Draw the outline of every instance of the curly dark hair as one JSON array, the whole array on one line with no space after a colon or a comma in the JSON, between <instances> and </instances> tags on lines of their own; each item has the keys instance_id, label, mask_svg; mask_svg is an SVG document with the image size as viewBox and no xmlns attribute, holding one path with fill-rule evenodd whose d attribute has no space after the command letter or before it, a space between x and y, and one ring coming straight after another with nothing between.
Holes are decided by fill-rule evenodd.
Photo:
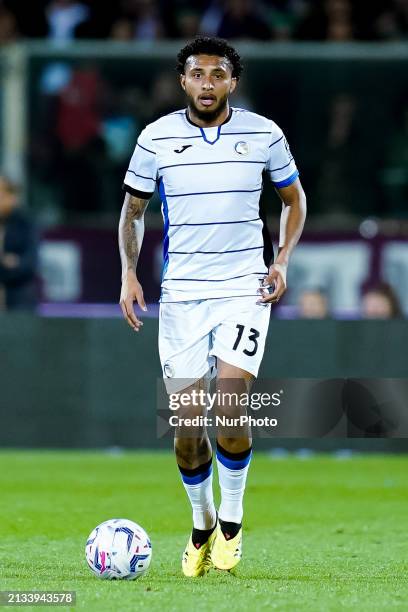
<instances>
[{"instance_id":1,"label":"curly dark hair","mask_svg":"<svg viewBox=\"0 0 408 612\"><path fill-rule=\"evenodd\" d=\"M177 56L177 70L180 74L184 74L185 70L185 64L188 58L192 55L202 54L213 55L221 57L225 57L232 63L232 77L239 79L243 69L241 58L235 49L229 45L227 41L223 39L214 37L198 37L181 49Z\"/></svg>"}]
</instances>

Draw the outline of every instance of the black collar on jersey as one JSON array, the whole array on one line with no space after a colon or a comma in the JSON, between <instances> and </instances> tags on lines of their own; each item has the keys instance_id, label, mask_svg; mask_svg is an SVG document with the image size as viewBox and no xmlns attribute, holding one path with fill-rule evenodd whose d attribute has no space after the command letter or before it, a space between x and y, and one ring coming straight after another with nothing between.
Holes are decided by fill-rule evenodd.
<instances>
[{"instance_id":1,"label":"black collar on jersey","mask_svg":"<svg viewBox=\"0 0 408 612\"><path fill-rule=\"evenodd\" d=\"M194 123L189 117L188 112L188 107L185 112L185 115L188 122L192 125L199 128L205 129L209 129L208 125L207 127L200 126ZM227 118L225 119L223 123L218 126L209 126L212 127L220 127L230 121L230 120L232 116L233 109L230 106L229 114Z\"/></svg>"}]
</instances>

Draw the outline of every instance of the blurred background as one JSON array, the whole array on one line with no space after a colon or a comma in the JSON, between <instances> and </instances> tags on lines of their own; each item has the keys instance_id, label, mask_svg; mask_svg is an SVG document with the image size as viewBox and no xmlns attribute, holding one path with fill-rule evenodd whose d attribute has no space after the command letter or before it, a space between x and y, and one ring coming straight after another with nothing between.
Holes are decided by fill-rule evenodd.
<instances>
[{"instance_id":1,"label":"blurred background","mask_svg":"<svg viewBox=\"0 0 408 612\"><path fill-rule=\"evenodd\" d=\"M304 235L290 263L287 294L273 314L271 333L281 350L266 355L261 376L341 377L345 376L406 377L404 352L408 338L405 319L408 309L408 0L169 0L38 0L33 4L18 0L0 0L0 397L3 419L9 419L0 436L2 444L82 446L157 443L152 426L155 381L160 375L156 345L159 286L161 276L162 222L158 195L149 204L143 248L138 272L149 307L148 320L137 342L119 318L120 266L117 244L117 225L123 198L121 184L138 135L147 123L185 105L175 70L175 56L185 41L200 33L227 37L243 55L246 70L232 103L273 118L286 133L299 168L310 208ZM261 203L276 245L281 204L270 185L265 185ZM136 419L125 432L118 415Z\"/></svg>"}]
</instances>

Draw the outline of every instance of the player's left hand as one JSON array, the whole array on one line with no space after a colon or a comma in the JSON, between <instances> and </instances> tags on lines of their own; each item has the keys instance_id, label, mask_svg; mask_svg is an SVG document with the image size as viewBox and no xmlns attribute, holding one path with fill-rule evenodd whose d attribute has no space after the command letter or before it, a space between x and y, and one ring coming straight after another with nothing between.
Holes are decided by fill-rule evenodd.
<instances>
[{"instance_id":1,"label":"player's left hand","mask_svg":"<svg viewBox=\"0 0 408 612\"><path fill-rule=\"evenodd\" d=\"M275 263L269 269L269 273L263 280L263 285L259 290L262 296L259 303L277 303L285 292L287 288L286 282L287 266L288 265ZM272 287L272 292L267 291Z\"/></svg>"}]
</instances>

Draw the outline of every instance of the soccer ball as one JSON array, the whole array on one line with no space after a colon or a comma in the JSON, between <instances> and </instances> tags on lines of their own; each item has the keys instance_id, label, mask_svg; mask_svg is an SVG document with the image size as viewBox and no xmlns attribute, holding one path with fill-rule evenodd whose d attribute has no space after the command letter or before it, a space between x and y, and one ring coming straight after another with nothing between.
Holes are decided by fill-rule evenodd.
<instances>
[{"instance_id":1,"label":"soccer ball","mask_svg":"<svg viewBox=\"0 0 408 612\"><path fill-rule=\"evenodd\" d=\"M138 524L126 519L110 519L97 526L88 537L85 548L86 559L90 568L97 577L104 579L123 579L132 580L140 577L146 573L151 562L152 550L150 539L146 533Z\"/></svg>"}]
</instances>

